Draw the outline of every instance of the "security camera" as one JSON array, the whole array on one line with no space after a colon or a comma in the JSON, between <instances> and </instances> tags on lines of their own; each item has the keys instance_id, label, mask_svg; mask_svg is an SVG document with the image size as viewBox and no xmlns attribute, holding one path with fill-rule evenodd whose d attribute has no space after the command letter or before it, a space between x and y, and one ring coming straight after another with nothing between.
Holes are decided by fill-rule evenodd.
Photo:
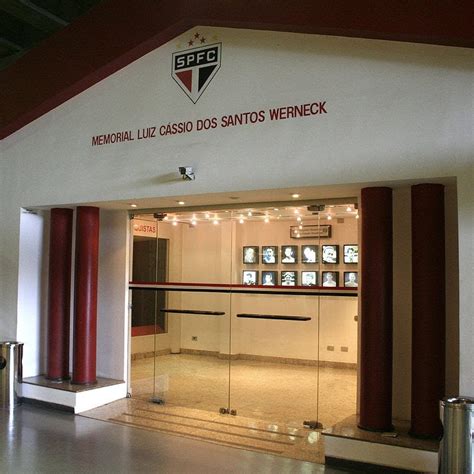
<instances>
[{"instance_id":1,"label":"security camera","mask_svg":"<svg viewBox=\"0 0 474 474\"><path fill-rule=\"evenodd\" d=\"M167 214L163 212L158 212L160 213L155 213L153 214L154 218L155 218L159 221L163 221Z\"/></svg>"},{"instance_id":2,"label":"security camera","mask_svg":"<svg viewBox=\"0 0 474 474\"><path fill-rule=\"evenodd\" d=\"M179 172L181 175L183 180L194 180L195 178L195 176L194 171L192 167L179 167Z\"/></svg>"}]
</instances>

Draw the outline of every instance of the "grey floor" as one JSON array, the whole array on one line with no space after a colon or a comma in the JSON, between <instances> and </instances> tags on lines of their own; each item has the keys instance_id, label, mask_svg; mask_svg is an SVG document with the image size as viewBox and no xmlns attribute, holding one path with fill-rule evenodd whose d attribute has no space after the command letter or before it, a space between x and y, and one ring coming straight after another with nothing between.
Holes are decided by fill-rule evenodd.
<instances>
[{"instance_id":1,"label":"grey floor","mask_svg":"<svg viewBox=\"0 0 474 474\"><path fill-rule=\"evenodd\" d=\"M180 473L257 473L262 474L279 473L346 473L350 471L328 468L320 465L232 448L119 425L29 405L23 405L18 407L12 415L0 409L0 473L130 473L135 472Z\"/></svg>"}]
</instances>

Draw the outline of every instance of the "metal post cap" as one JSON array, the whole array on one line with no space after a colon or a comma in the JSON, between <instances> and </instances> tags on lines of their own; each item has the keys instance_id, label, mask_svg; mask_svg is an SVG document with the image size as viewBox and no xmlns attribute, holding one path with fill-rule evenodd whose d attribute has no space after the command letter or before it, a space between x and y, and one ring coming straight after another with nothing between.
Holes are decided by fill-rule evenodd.
<instances>
[{"instance_id":1,"label":"metal post cap","mask_svg":"<svg viewBox=\"0 0 474 474\"><path fill-rule=\"evenodd\" d=\"M447 407L455 409L465 410L470 411L474 411L474 398L469 397L465 397L459 396L461 397L451 397L443 398L440 403L442 407Z\"/></svg>"}]
</instances>

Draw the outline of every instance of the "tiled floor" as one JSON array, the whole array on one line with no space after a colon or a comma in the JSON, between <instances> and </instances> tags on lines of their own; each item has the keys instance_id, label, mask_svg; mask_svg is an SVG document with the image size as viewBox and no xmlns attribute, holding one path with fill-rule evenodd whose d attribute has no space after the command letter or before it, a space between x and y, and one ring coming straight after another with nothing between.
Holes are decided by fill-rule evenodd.
<instances>
[{"instance_id":1,"label":"tiled floor","mask_svg":"<svg viewBox=\"0 0 474 474\"><path fill-rule=\"evenodd\" d=\"M133 399L123 400L87 412L82 415L128 426L167 433L182 437L189 437L289 458L319 463L324 462L324 447L320 431L303 426L304 421L320 421L325 426L330 426L355 413L356 389L356 370L320 368L318 377L318 367L270 362L239 360L230 362L212 356L177 354L132 361L132 383ZM237 412L236 416L218 413L220 408L229 408ZM164 399L165 405L158 405L149 401L153 399Z\"/></svg>"},{"instance_id":2,"label":"tiled floor","mask_svg":"<svg viewBox=\"0 0 474 474\"><path fill-rule=\"evenodd\" d=\"M170 354L156 357L156 381L154 386L153 373L153 358L132 361L132 392L134 398L149 400L155 387L156 394L162 395L168 405L204 410L217 413L221 407L235 409L240 416L278 423L285 423L300 428L305 420L316 420L322 423L324 427L330 426L356 413L356 397L357 375L356 369L320 368L310 366L246 360L228 361L216 357L186 354Z\"/></svg>"},{"instance_id":3,"label":"tiled floor","mask_svg":"<svg viewBox=\"0 0 474 474\"><path fill-rule=\"evenodd\" d=\"M110 473L217 474L289 473L296 474L322 473L335 474L349 471L327 468L318 464L288 459L267 454L200 441L103 421L52 410L22 405L12 415L0 409L0 472L7 474L40 473Z\"/></svg>"}]
</instances>

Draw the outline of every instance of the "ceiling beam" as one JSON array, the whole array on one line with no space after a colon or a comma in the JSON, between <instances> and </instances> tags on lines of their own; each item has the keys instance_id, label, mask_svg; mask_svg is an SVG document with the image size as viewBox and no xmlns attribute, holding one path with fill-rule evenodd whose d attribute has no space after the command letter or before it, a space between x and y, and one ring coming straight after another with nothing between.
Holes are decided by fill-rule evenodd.
<instances>
[{"instance_id":1,"label":"ceiling beam","mask_svg":"<svg viewBox=\"0 0 474 474\"><path fill-rule=\"evenodd\" d=\"M53 33L67 25L68 23L56 16L26 0L2 0L0 3L0 9L23 22L28 24L39 30L49 34Z\"/></svg>"},{"instance_id":2,"label":"ceiling beam","mask_svg":"<svg viewBox=\"0 0 474 474\"><path fill-rule=\"evenodd\" d=\"M16 43L6 38L2 37L0 37L0 46L1 46L9 50L17 52L23 50L24 48Z\"/></svg>"}]
</instances>

